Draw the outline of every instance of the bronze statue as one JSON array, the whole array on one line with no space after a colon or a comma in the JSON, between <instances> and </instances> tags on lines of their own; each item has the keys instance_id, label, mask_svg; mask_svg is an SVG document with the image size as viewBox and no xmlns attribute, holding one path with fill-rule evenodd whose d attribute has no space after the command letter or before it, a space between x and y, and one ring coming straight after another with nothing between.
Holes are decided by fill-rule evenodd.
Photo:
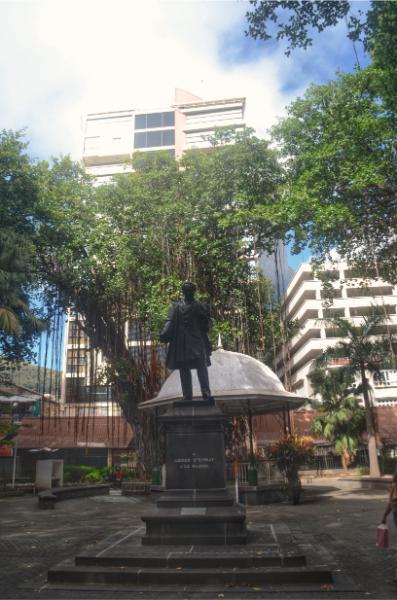
<instances>
[{"instance_id":1,"label":"bronze statue","mask_svg":"<svg viewBox=\"0 0 397 600\"><path fill-rule=\"evenodd\" d=\"M169 343L166 361L166 366L170 369L179 369L184 401L192 401L192 380L191 369L196 369L203 399L213 401L210 390L207 366L211 365L210 358L212 350L208 335L210 324L210 312L207 304L195 300L194 296L196 289L193 283L187 282L182 287L184 299L174 304L163 329L160 335L160 341Z\"/></svg>"}]
</instances>

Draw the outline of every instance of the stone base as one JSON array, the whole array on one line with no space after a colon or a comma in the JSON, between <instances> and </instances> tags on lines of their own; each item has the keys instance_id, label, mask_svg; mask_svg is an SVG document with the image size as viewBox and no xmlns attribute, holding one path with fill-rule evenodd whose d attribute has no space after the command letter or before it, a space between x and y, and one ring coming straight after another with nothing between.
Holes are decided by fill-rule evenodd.
<instances>
[{"instance_id":1,"label":"stone base","mask_svg":"<svg viewBox=\"0 0 397 600\"><path fill-rule=\"evenodd\" d=\"M224 440L224 427L225 418L221 412L212 402L196 401L192 402L175 402L160 419L166 435L166 490L156 502L157 507L141 517L146 525L146 534L142 539L142 544L148 546L183 545L187 544L216 545L246 544L247 539L245 507L236 504L226 488L225 475Z\"/></svg>"},{"instance_id":2,"label":"stone base","mask_svg":"<svg viewBox=\"0 0 397 600\"><path fill-rule=\"evenodd\" d=\"M64 561L48 572L48 583L45 587L49 590L63 589L106 590L126 590L144 592L148 590L153 594L158 590L158 597L164 597L166 587L174 592L183 590L185 594L211 590L214 597L230 588L241 597L253 591L252 586L272 586L273 593L299 592L299 598L306 598L308 592L312 597L329 596L330 591L344 593L357 591L357 587L339 571L334 573L319 550L306 543L291 545L291 532L284 526L266 524L259 530L250 532L247 545L202 546L142 546L140 536L136 529L122 531L98 544L94 545L71 560ZM269 588L261 588L267 592Z\"/></svg>"},{"instance_id":3,"label":"stone base","mask_svg":"<svg viewBox=\"0 0 397 600\"><path fill-rule=\"evenodd\" d=\"M235 506L208 507L186 506L181 508L161 508L143 516L142 518L146 525L146 534L142 539L142 545L166 545L185 544L214 545L245 544L247 540L247 534L245 522L245 509Z\"/></svg>"}]
</instances>

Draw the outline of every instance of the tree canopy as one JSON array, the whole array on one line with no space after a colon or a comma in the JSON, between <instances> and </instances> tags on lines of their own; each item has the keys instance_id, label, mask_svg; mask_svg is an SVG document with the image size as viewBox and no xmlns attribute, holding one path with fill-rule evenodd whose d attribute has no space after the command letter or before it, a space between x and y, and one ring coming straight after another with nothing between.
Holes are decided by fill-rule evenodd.
<instances>
[{"instance_id":1,"label":"tree canopy","mask_svg":"<svg viewBox=\"0 0 397 600\"><path fill-rule=\"evenodd\" d=\"M306 49L313 44L313 32L321 33L328 28L336 26L342 20L346 22L347 31L345 35L353 41L361 41L367 51L374 52L375 46L380 60L388 55L388 50L396 51L391 47L389 33L393 32L395 37L397 4L395 0L389 0L385 2L374 0L370 3L367 11L359 10L352 12L353 1L339 0L249 0L254 9L246 13L248 28L246 34L256 39L267 41L273 38L277 40L285 39L289 44L285 52L288 56L296 48ZM387 34L381 39L374 41L380 29ZM383 48L377 46L380 42Z\"/></svg>"},{"instance_id":2,"label":"tree canopy","mask_svg":"<svg viewBox=\"0 0 397 600\"><path fill-rule=\"evenodd\" d=\"M37 171L28 156L22 134L3 130L0 134L0 268L0 379L8 371L11 364L16 365L21 361L31 359L35 337L45 324L39 319L40 313L34 308L32 284L36 281L37 265L35 250L35 217L37 206Z\"/></svg>"},{"instance_id":3,"label":"tree canopy","mask_svg":"<svg viewBox=\"0 0 397 600\"><path fill-rule=\"evenodd\" d=\"M365 265L367 273L372 267L372 276L381 275L393 284L397 281L396 254L397 213L396 136L395 122L386 113L378 92L378 76L376 71L366 70L350 74L339 74L335 80L326 85L312 85L303 97L293 102L288 110L288 116L274 128L273 133L286 159L285 163L287 182L280 208L279 218L289 223L294 233L296 252L307 244L321 263L334 248L350 262Z\"/></svg>"},{"instance_id":4,"label":"tree canopy","mask_svg":"<svg viewBox=\"0 0 397 600\"><path fill-rule=\"evenodd\" d=\"M147 155L137 153L134 158L134 173L115 177L113 183L95 188L80 168L66 158L49 165L41 165L40 180L38 241L37 245L43 276L49 284L50 296L56 288L61 304L82 318L80 323L90 338L93 348L100 349L108 364L104 378L112 384L114 397L119 400L128 416L133 420L138 402L155 394L161 380L157 339L171 303L179 297L181 283L187 279L196 280L201 298L210 298L214 324L213 341L220 332L225 346L254 354L263 350L263 340L266 331L265 312L274 309L269 306L268 283L256 273L254 257L259 251L271 250L285 228L274 221L272 208L276 202L281 173L276 154L265 141L255 138L250 131L235 135L232 145L224 145L224 132L215 135L211 152L188 151L179 164L166 152ZM126 334L126 321L139 330L138 338L142 343L130 348Z\"/></svg>"}]
</instances>

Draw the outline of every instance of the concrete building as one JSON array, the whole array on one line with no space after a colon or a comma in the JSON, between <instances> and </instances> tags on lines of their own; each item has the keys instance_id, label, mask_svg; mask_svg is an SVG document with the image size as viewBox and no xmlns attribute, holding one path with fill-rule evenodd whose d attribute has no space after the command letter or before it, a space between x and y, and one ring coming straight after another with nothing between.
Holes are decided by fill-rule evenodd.
<instances>
[{"instance_id":1,"label":"concrete building","mask_svg":"<svg viewBox=\"0 0 397 600\"><path fill-rule=\"evenodd\" d=\"M277 359L277 373L283 382L289 379L291 391L310 397L312 390L308 377L316 357L320 356L327 347L336 345L339 340L338 331L322 319L326 316L338 316L350 319L359 325L362 321L362 316L370 314L375 307L389 316L378 330L379 335L388 333L397 334L397 287L381 280L368 280L357 277L353 270L344 261L326 266L332 285L334 298L332 304L326 309L324 291L322 287L322 281L313 274L312 266L308 263L302 264L287 288L282 303L285 319L290 320L295 319L299 321L300 329ZM380 375L370 380L374 395L375 405L397 405L397 369L382 369Z\"/></svg>"},{"instance_id":2,"label":"concrete building","mask_svg":"<svg viewBox=\"0 0 397 600\"><path fill-rule=\"evenodd\" d=\"M245 125L244 121L245 101L244 97L206 101L184 90L175 89L174 105L153 110L134 108L116 111L89 113L83 119L83 138L82 161L88 173L96 178L97 183L110 181L113 175L132 171L131 158L134 151L151 152L166 150L177 158L181 157L184 151L195 148L204 149L211 147L209 139L214 133L216 127L232 127L241 132Z\"/></svg>"}]
</instances>

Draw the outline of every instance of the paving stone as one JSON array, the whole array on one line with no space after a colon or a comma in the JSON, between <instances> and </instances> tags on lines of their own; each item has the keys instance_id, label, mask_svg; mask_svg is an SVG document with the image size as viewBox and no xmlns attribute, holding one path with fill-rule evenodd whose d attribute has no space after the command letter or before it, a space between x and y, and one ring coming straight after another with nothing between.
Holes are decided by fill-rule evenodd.
<instances>
[{"instance_id":1,"label":"paving stone","mask_svg":"<svg viewBox=\"0 0 397 600\"><path fill-rule=\"evenodd\" d=\"M68 500L58 503L56 511L39 511L37 505L37 498L24 496L0 499L0 598L8 599L71 598L75 599L142 598L146 600L180 598L216 598L220 591L210 586L198 586L187 594L182 585L171 588L162 586L130 590L117 587L106 591L100 588L82 593L81 588L71 589L60 586L47 592L43 587L48 569L64 559L81 553L90 544L98 544L111 534L117 542L118 531L141 527L140 517L150 502L147 498L137 503L112 502L108 503L97 501L93 498L81 498ZM333 482L327 482L325 496L317 486L315 498L306 495L307 501L297 506L279 504L247 508L247 520L271 536L271 523L279 535L291 536L299 552L305 553L312 548L324 562L332 561L336 570L341 569L363 588L360 592L349 594L349 598L387 599L397 597L397 591L391 584L397 564L397 533L390 518L390 549L380 550L375 546L376 529L385 507L387 493L358 490L341 492ZM251 587L226 588L222 592L225 598L284 598L308 598L303 589L285 589L281 597L269 588L256 591ZM347 598L329 589L331 599ZM339 521L342 527L329 528L325 525ZM317 598L314 592L309 598Z\"/></svg>"}]
</instances>

